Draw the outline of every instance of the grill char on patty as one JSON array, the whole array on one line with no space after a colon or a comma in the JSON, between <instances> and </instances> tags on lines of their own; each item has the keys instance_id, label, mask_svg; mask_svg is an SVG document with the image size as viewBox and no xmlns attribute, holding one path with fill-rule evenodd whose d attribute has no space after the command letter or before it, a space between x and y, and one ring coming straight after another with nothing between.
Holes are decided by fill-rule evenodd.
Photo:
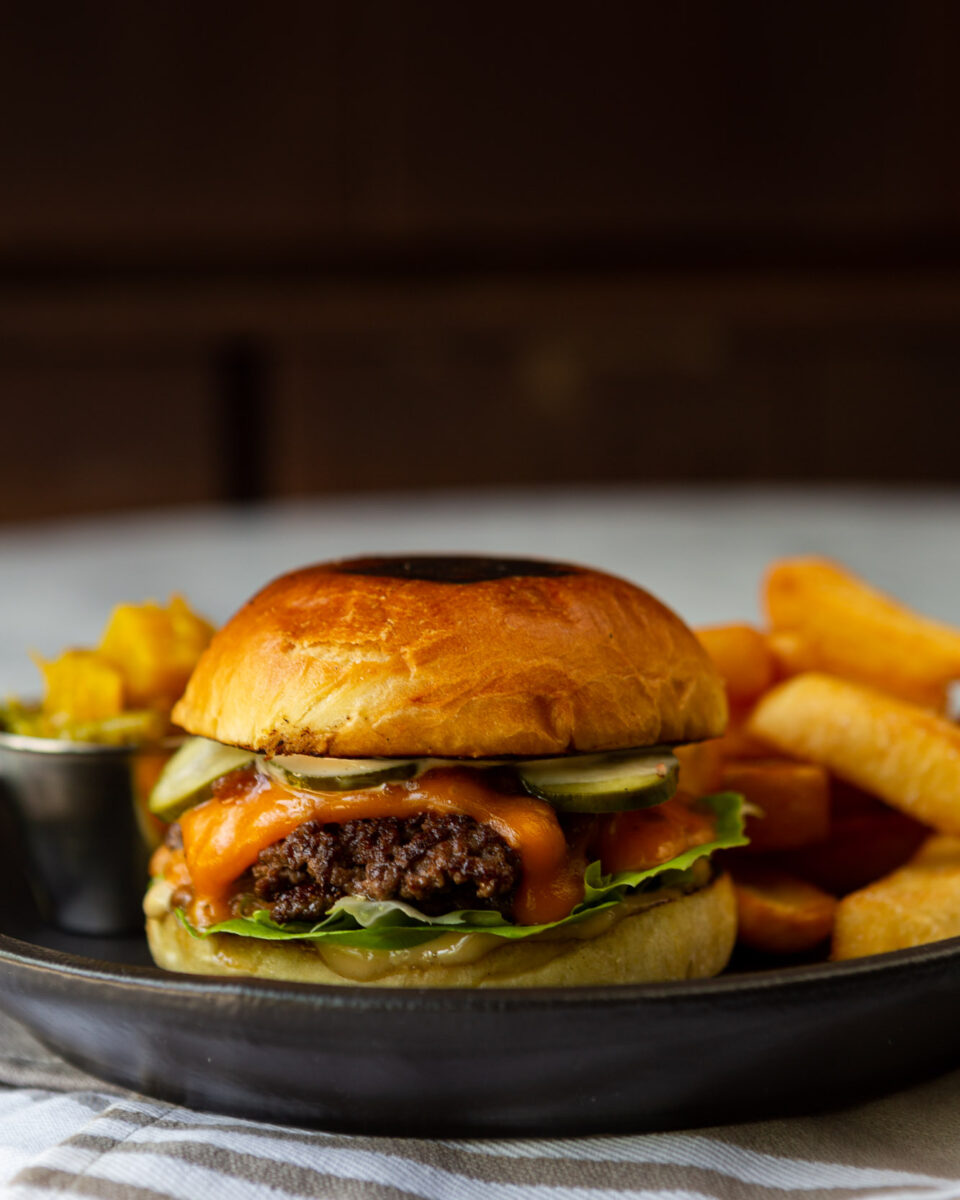
<instances>
[{"instance_id":1,"label":"grill char on patty","mask_svg":"<svg viewBox=\"0 0 960 1200\"><path fill-rule=\"evenodd\" d=\"M410 818L365 818L337 824L307 821L283 840L263 850L250 871L253 892L262 901L269 902L272 918L278 922L319 920L339 898L352 895L374 900L395 899L410 903L429 916L459 909L493 909L508 914L520 875L520 857L493 828L462 814L426 812Z\"/></svg>"}]
</instances>

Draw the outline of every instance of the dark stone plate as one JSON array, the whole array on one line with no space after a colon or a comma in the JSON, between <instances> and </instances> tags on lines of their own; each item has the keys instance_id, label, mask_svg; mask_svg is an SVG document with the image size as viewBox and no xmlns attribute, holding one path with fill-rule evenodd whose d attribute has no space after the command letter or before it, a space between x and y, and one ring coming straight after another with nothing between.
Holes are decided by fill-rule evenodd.
<instances>
[{"instance_id":1,"label":"dark stone plate","mask_svg":"<svg viewBox=\"0 0 960 1200\"><path fill-rule=\"evenodd\" d=\"M190 1107L278 1122L358 1132L421 1135L539 1135L661 1130L831 1108L918 1080L960 1063L960 939L844 964L803 966L728 975L716 980L664 985L522 991L400 991L333 988L174 975L150 967L142 938L89 939L56 932L10 903L4 905L0 941L0 1005L71 1062L104 1079Z\"/></svg>"}]
</instances>

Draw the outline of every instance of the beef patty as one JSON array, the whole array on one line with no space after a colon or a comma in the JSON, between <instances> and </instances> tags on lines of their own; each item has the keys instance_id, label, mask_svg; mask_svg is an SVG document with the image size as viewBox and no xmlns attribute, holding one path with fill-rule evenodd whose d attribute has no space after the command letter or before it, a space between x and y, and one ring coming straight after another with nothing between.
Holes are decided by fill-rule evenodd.
<instances>
[{"instance_id":1,"label":"beef patty","mask_svg":"<svg viewBox=\"0 0 960 1200\"><path fill-rule=\"evenodd\" d=\"M359 819L340 824L307 821L285 839L263 850L251 870L252 890L259 899L268 902L275 921L319 920L339 898L352 895L374 900L396 899L408 902L429 916L464 908L494 909L508 914L520 875L520 857L494 829L465 815L427 812L408 818Z\"/></svg>"}]
</instances>

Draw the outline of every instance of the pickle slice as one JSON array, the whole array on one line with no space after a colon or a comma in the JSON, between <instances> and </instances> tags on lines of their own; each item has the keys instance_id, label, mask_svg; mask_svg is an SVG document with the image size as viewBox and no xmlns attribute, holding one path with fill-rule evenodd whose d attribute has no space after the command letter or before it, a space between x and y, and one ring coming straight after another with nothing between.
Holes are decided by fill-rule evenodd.
<instances>
[{"instance_id":1,"label":"pickle slice","mask_svg":"<svg viewBox=\"0 0 960 1200\"><path fill-rule=\"evenodd\" d=\"M254 753L196 736L185 742L167 762L150 795L148 806L151 812L165 822L173 822L188 808L208 798L212 794L211 786L216 779L254 760Z\"/></svg>"},{"instance_id":2,"label":"pickle slice","mask_svg":"<svg viewBox=\"0 0 960 1200\"><path fill-rule=\"evenodd\" d=\"M70 740L105 745L132 745L159 741L166 734L169 722L164 714L154 710L129 710L113 716L85 722L69 722L61 726L54 722L57 737Z\"/></svg>"},{"instance_id":3,"label":"pickle slice","mask_svg":"<svg viewBox=\"0 0 960 1200\"><path fill-rule=\"evenodd\" d=\"M358 790L377 786L383 783L409 779L418 771L418 760L354 759L323 758L304 755L277 756L265 763L267 771L289 786L311 791L324 792Z\"/></svg>"},{"instance_id":4,"label":"pickle slice","mask_svg":"<svg viewBox=\"0 0 960 1200\"><path fill-rule=\"evenodd\" d=\"M634 755L588 755L527 762L518 765L517 773L523 786L530 794L548 802L560 811L587 813L599 813L632 810L656 805L670 798L677 790L679 763L668 749Z\"/></svg>"}]
</instances>

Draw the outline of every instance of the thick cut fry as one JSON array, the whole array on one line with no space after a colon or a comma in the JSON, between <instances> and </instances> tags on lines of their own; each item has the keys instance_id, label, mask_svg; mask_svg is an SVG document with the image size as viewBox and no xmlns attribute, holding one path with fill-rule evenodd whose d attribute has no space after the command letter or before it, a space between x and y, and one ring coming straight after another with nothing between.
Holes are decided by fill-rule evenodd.
<instances>
[{"instance_id":1,"label":"thick cut fry","mask_svg":"<svg viewBox=\"0 0 960 1200\"><path fill-rule=\"evenodd\" d=\"M738 905L738 937L741 943L753 949L776 954L793 954L813 949L829 937L833 928L837 902L835 898L806 882L779 871L760 868L746 869L738 867L733 876Z\"/></svg>"},{"instance_id":2,"label":"thick cut fry","mask_svg":"<svg viewBox=\"0 0 960 1200\"><path fill-rule=\"evenodd\" d=\"M720 746L721 739L713 739L708 741L675 747L674 752L680 765L679 776L679 788L688 795L697 797L710 794L719 790L721 781L722 761Z\"/></svg>"},{"instance_id":3,"label":"thick cut fry","mask_svg":"<svg viewBox=\"0 0 960 1200\"><path fill-rule=\"evenodd\" d=\"M960 678L960 631L912 612L831 562L812 558L785 560L774 565L767 575L764 592L765 604L775 637L771 645L781 670L820 670L874 686L925 706L942 708L948 683Z\"/></svg>"},{"instance_id":4,"label":"thick cut fry","mask_svg":"<svg viewBox=\"0 0 960 1200\"><path fill-rule=\"evenodd\" d=\"M774 682L774 659L763 634L751 626L743 623L699 628L696 635L716 666L725 682L729 699L733 703L748 703L753 701Z\"/></svg>"},{"instance_id":5,"label":"thick cut fry","mask_svg":"<svg viewBox=\"0 0 960 1200\"><path fill-rule=\"evenodd\" d=\"M767 644L774 662L776 679L781 680L800 673L817 669L817 664L814 660L813 655L801 634L791 630L773 630L767 634Z\"/></svg>"},{"instance_id":6,"label":"thick cut fry","mask_svg":"<svg viewBox=\"0 0 960 1200\"><path fill-rule=\"evenodd\" d=\"M122 711L124 697L122 676L105 658L95 651L80 649L68 650L52 661L37 660L44 677L46 690L43 702L43 712L57 727L79 722L98 721L115 716Z\"/></svg>"},{"instance_id":7,"label":"thick cut fry","mask_svg":"<svg viewBox=\"0 0 960 1200\"><path fill-rule=\"evenodd\" d=\"M780 684L761 699L751 715L748 729L785 753L819 765L922 822L942 832L960 835L960 728L923 708L853 683L810 672Z\"/></svg>"},{"instance_id":8,"label":"thick cut fry","mask_svg":"<svg viewBox=\"0 0 960 1200\"><path fill-rule=\"evenodd\" d=\"M777 753L776 749L755 736L746 729L746 722L749 718L749 710L743 712L732 710L727 732L716 741L717 751L722 761L776 757Z\"/></svg>"},{"instance_id":9,"label":"thick cut fry","mask_svg":"<svg viewBox=\"0 0 960 1200\"><path fill-rule=\"evenodd\" d=\"M149 810L149 797L164 767L171 756L171 751L154 751L144 750L135 756L132 763L132 774L134 809L138 827L145 842L152 853L162 842L168 825Z\"/></svg>"},{"instance_id":10,"label":"thick cut fry","mask_svg":"<svg viewBox=\"0 0 960 1200\"><path fill-rule=\"evenodd\" d=\"M732 760L769 758L777 755L777 750L748 731L745 723L751 711L749 707L731 706L729 727L722 737L678 747L674 751L680 763L680 788L692 796L709 794L723 788L723 773L725 764Z\"/></svg>"},{"instance_id":11,"label":"thick cut fry","mask_svg":"<svg viewBox=\"0 0 960 1200\"><path fill-rule=\"evenodd\" d=\"M804 848L775 855L775 865L837 896L844 896L869 884L903 865L931 833L928 827L877 801L875 810L852 813L832 812L830 836L823 842Z\"/></svg>"},{"instance_id":12,"label":"thick cut fry","mask_svg":"<svg viewBox=\"0 0 960 1200\"><path fill-rule=\"evenodd\" d=\"M960 935L960 839L946 836L930 837L910 862L893 873L846 897L839 903L831 955L834 960L854 958L928 943Z\"/></svg>"},{"instance_id":13,"label":"thick cut fry","mask_svg":"<svg viewBox=\"0 0 960 1200\"><path fill-rule=\"evenodd\" d=\"M200 654L212 636L212 627L192 612L181 597L173 596L167 609L153 603L119 605L113 611L100 643L100 653L116 667L124 678L127 707L169 708L181 694Z\"/></svg>"},{"instance_id":14,"label":"thick cut fry","mask_svg":"<svg viewBox=\"0 0 960 1200\"><path fill-rule=\"evenodd\" d=\"M748 816L746 827L751 852L789 850L823 841L828 835L830 827L830 790L828 774L823 768L812 764L773 759L750 761L730 761L723 766L720 789L741 792L748 802L762 810L763 816Z\"/></svg>"}]
</instances>

